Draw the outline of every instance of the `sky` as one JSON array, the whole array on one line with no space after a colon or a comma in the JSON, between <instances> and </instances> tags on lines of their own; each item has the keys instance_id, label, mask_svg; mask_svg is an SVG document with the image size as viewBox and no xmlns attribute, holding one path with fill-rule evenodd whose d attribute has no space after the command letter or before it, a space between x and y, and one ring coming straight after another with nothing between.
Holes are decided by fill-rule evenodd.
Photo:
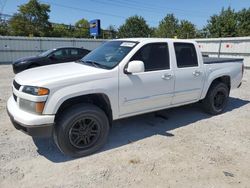
<instances>
[{"instance_id":1,"label":"sky","mask_svg":"<svg viewBox=\"0 0 250 188\"><path fill-rule=\"evenodd\" d=\"M211 15L219 13L223 7L227 7L230 6L237 11L246 8L250 8L250 0L39 0L42 3L50 4L51 8L50 17L50 21L54 23L74 24L74 23L83 18L88 20L99 19L101 20L101 28L106 29L110 24L117 28L124 23L127 17L137 15L144 17L147 23L152 27L157 27L159 23L167 14L172 13L179 19L185 19L190 21L196 25L199 30L208 23L207 22ZM5 14L13 14L17 12L18 6L28 2L28 0L0 0L0 11Z\"/></svg>"}]
</instances>

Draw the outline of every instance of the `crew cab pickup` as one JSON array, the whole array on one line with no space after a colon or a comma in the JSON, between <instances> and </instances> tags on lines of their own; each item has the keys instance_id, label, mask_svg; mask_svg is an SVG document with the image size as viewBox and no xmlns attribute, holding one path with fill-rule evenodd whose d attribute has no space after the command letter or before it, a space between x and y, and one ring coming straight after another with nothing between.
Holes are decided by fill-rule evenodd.
<instances>
[{"instance_id":1,"label":"crew cab pickup","mask_svg":"<svg viewBox=\"0 0 250 188\"><path fill-rule=\"evenodd\" d=\"M106 142L112 121L140 114L193 103L200 102L206 112L215 115L223 112L229 98L230 90L240 86L243 74L243 59L223 59L203 57L196 42L187 40L144 38L134 38L130 39L120 39L108 41L84 57L81 61L40 67L25 71L16 75L13 82L13 94L7 102L7 111L14 126L32 136L52 136L59 149L67 155L78 157L88 155L100 149Z\"/></svg>"}]
</instances>

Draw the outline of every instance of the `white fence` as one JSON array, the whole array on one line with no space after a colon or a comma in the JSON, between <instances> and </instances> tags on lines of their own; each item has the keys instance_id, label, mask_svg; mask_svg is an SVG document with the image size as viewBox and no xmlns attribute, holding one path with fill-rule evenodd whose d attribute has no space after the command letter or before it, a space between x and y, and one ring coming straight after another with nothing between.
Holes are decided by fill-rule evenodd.
<instances>
[{"instance_id":1,"label":"white fence","mask_svg":"<svg viewBox=\"0 0 250 188\"><path fill-rule=\"evenodd\" d=\"M35 55L40 53L48 49L64 46L68 46L83 47L87 49L92 50L98 46L106 40L92 39L86 39L64 38L56 38L24 37L14 37L10 36L2 37L0 35L0 63L9 63L17 59L22 57ZM201 39L194 39L199 43L201 51L205 54L208 54L209 56L224 57L235 57L244 58L245 67L246 66L250 67L250 37L240 37L236 38L223 38Z\"/></svg>"},{"instance_id":2,"label":"white fence","mask_svg":"<svg viewBox=\"0 0 250 188\"><path fill-rule=\"evenodd\" d=\"M71 46L78 47L82 47L86 49L92 50L99 46L99 45L105 41L106 40L92 39L87 39L65 38L55 38L25 37L13 37L8 36L6 37L0 36L0 63L10 63L19 58L24 57L35 55L36 55L42 52L53 48L65 46L69 47Z\"/></svg>"},{"instance_id":3,"label":"white fence","mask_svg":"<svg viewBox=\"0 0 250 188\"><path fill-rule=\"evenodd\" d=\"M201 39L195 39L199 44L201 51L205 54L207 54L212 57L212 56L217 57L229 57L244 58L244 62L245 66L250 67L250 37L236 37L234 38L221 38Z\"/></svg>"}]
</instances>

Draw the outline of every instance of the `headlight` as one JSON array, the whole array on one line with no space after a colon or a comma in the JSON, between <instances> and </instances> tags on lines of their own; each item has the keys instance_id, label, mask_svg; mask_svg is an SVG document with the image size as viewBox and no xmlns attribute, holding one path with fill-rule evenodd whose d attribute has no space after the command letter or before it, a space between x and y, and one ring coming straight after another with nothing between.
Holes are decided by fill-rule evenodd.
<instances>
[{"instance_id":1,"label":"headlight","mask_svg":"<svg viewBox=\"0 0 250 188\"><path fill-rule=\"evenodd\" d=\"M42 114L45 104L45 100L44 102L35 102L20 98L19 104L22 109L29 112L38 114Z\"/></svg>"},{"instance_id":2,"label":"headlight","mask_svg":"<svg viewBox=\"0 0 250 188\"><path fill-rule=\"evenodd\" d=\"M38 96L47 95L49 94L49 89L40 87L30 86L24 86L23 90L21 90L25 93Z\"/></svg>"}]
</instances>

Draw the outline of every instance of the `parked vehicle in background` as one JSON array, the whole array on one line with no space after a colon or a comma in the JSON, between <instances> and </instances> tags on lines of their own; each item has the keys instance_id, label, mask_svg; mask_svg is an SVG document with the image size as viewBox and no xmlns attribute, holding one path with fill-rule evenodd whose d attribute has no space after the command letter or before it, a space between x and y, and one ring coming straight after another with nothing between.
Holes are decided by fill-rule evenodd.
<instances>
[{"instance_id":1,"label":"parked vehicle in background","mask_svg":"<svg viewBox=\"0 0 250 188\"><path fill-rule=\"evenodd\" d=\"M90 51L86 49L73 47L61 47L63 48L59 48L51 49L40 54L36 56L22 58L17 60L12 64L14 73L16 74L27 69L28 69L41 66L50 65L58 63L62 63L75 61L80 59L87 55Z\"/></svg>"},{"instance_id":2,"label":"parked vehicle in background","mask_svg":"<svg viewBox=\"0 0 250 188\"><path fill-rule=\"evenodd\" d=\"M43 67L30 70L17 74L13 82L13 94L9 99L7 105L8 114L15 127L32 136L52 135L59 149L65 154L76 157L87 155L96 151L104 145L107 139L111 123L115 120L136 115L173 107L180 106L200 101L205 111L210 114L215 115L222 113L226 107L229 96L230 90L240 86L243 75L243 59L219 58L202 57L199 47L195 41L170 39L138 38L113 40L105 43L84 57L81 61L55 65L48 69Z\"/></svg>"}]
</instances>

